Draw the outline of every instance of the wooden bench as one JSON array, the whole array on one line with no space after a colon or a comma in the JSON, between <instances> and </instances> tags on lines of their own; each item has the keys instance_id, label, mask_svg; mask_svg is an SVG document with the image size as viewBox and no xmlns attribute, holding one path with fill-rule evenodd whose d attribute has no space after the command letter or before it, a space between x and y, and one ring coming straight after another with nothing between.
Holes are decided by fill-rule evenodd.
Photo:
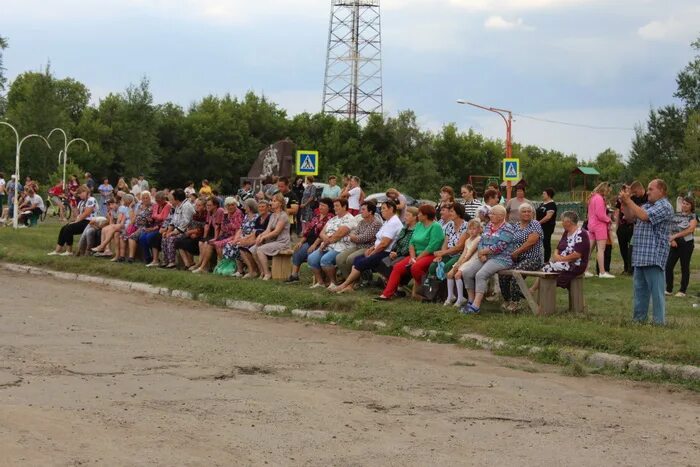
<instances>
[{"instance_id":1,"label":"wooden bench","mask_svg":"<svg viewBox=\"0 0 700 467\"><path fill-rule=\"evenodd\" d=\"M512 270L504 270L499 272L499 275L514 277L523 294L527 301L532 312L537 315L546 315L556 312L556 280L559 274L554 272ZM585 311L586 306L583 291L583 276L579 276L572 280L569 290L569 311L578 313ZM539 287L534 297L530 291L525 281L524 277L535 277L539 279Z\"/></svg>"},{"instance_id":2,"label":"wooden bench","mask_svg":"<svg viewBox=\"0 0 700 467\"><path fill-rule=\"evenodd\" d=\"M291 260L294 252L290 248L279 252L278 254L272 257L272 262L271 275L273 280L286 280L291 275L292 269L292 264Z\"/></svg>"}]
</instances>

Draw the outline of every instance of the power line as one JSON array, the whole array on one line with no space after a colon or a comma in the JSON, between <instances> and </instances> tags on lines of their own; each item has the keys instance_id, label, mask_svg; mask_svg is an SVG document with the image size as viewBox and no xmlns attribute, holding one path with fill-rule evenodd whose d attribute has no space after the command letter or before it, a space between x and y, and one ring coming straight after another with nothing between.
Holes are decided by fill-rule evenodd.
<instances>
[{"instance_id":1,"label":"power line","mask_svg":"<svg viewBox=\"0 0 700 467\"><path fill-rule=\"evenodd\" d=\"M635 128L622 127L604 126L600 126L567 122L560 121L530 116L521 114L513 113L513 115L519 117L533 120L548 123L575 127L579 127L597 130L605 130L628 131L635 131Z\"/></svg>"}]
</instances>

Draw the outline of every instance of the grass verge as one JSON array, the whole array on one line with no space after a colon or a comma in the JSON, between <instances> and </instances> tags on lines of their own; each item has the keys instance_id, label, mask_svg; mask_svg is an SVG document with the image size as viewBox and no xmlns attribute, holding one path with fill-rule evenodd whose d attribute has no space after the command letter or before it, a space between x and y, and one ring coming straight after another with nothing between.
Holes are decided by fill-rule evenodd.
<instances>
[{"instance_id":1,"label":"grass verge","mask_svg":"<svg viewBox=\"0 0 700 467\"><path fill-rule=\"evenodd\" d=\"M496 304L486 303L480 316L460 316L455 309L435 304L418 303L405 299L384 303L373 302L371 298L380 292L376 289L363 289L353 294L337 295L319 289L309 290L309 271L302 269L302 282L289 285L278 282L253 281L206 275L196 275L182 271L146 269L142 264L117 264L98 258L51 257L45 255L53 247L59 226L55 224L45 224L36 228L14 231L8 228L0 229L0 259L21 264L41 266L57 270L129 280L206 295L214 302L234 299L284 305L289 308L324 309L341 313L340 324L355 328L357 320L380 320L388 324L380 333L398 335L404 326L448 332L456 336L465 333L474 332L506 341L510 346L533 345L544 347L567 347L611 353L668 363L700 365L700 310L692 308L692 299L668 298L667 327L635 324L631 322L631 277L619 277L613 280L589 279L584 286L589 312L578 315L563 312L547 317L536 317L530 314L503 314ZM565 310L567 306L566 295L560 291L558 295L558 309ZM697 270L698 263L695 259L692 270Z\"/></svg>"}]
</instances>

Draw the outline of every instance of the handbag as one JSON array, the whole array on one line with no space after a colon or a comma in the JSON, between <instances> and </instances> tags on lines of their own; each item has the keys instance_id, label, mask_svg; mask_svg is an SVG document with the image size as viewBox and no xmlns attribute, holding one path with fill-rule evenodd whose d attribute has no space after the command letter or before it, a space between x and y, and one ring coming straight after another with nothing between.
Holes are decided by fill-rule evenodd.
<instances>
[{"instance_id":1,"label":"handbag","mask_svg":"<svg viewBox=\"0 0 700 467\"><path fill-rule=\"evenodd\" d=\"M237 265L235 261L230 259L224 258L218 263L213 272L217 275L228 276L234 274L237 270Z\"/></svg>"},{"instance_id":2,"label":"handbag","mask_svg":"<svg viewBox=\"0 0 700 467\"><path fill-rule=\"evenodd\" d=\"M422 283L422 287L421 294L426 300L431 301L435 301L438 297L440 293L441 285L444 282L434 275L427 275Z\"/></svg>"}]
</instances>

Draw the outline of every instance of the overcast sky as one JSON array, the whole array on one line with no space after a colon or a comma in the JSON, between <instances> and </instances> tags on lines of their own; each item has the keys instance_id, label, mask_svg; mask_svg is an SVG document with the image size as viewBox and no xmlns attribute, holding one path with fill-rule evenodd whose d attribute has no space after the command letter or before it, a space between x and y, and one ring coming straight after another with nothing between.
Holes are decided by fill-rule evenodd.
<instances>
[{"instance_id":1,"label":"overcast sky","mask_svg":"<svg viewBox=\"0 0 700 467\"><path fill-rule=\"evenodd\" d=\"M402 109L414 109L422 126L435 129L454 121L462 129L472 128L490 137L504 137L504 125L496 115L455 104L456 99L463 98L533 117L599 126L630 128L646 119L649 108L673 102L676 74L693 56L689 45L700 33L700 2L693 0L382 0L385 113L392 115ZM42 69L49 61L56 76L76 78L90 87L95 101L148 75L157 102L172 101L185 106L206 95L230 93L239 96L249 90L263 93L292 113L320 111L331 0L0 0L0 34L9 38L10 47L5 53L5 64L10 79L25 71ZM586 160L610 146L627 156L633 131L604 131L556 125L516 117L513 140L577 154Z\"/></svg>"}]
</instances>

